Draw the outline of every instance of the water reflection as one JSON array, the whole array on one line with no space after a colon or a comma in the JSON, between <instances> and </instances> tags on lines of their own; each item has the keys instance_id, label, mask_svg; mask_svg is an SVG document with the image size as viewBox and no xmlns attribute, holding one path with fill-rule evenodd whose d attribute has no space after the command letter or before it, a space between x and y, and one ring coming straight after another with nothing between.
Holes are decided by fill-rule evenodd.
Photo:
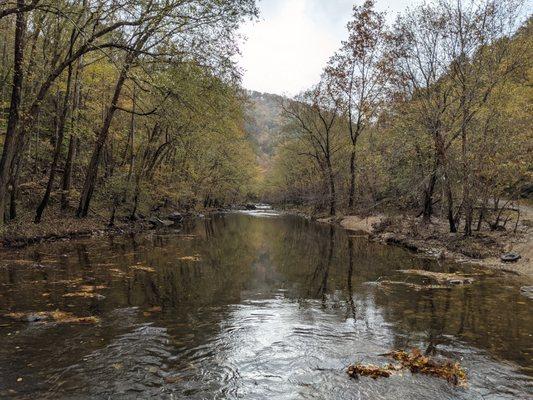
<instances>
[{"instance_id":1,"label":"water reflection","mask_svg":"<svg viewBox=\"0 0 533 400\"><path fill-rule=\"evenodd\" d=\"M381 280L422 282L425 278L409 277L396 270L418 268L433 271L456 271L459 266L420 259L398 248L384 247L338 229L289 216L261 218L245 214L225 214L190 223L180 231L154 232L143 235L58 243L5 254L0 271L0 312L17 311L64 310L80 316L95 315L102 319L98 325L20 324L0 317L0 398L192 398L301 399L496 398L527 398L531 395L533 319L530 300L519 295L520 279L480 274L472 285L450 289L415 290L406 285L376 285ZM456 388L437 379L421 376L398 376L381 380L349 380L345 373L346 366L355 361L383 363L387 360L379 355L393 349L415 346L462 360L470 375L469 388ZM82 284L103 287L94 298L64 296L78 290Z\"/></svg>"}]
</instances>

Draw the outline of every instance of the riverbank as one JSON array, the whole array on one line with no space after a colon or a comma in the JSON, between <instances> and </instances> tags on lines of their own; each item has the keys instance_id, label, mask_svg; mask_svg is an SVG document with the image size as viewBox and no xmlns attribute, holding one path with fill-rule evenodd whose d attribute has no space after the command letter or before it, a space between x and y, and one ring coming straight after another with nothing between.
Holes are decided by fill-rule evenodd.
<instances>
[{"instance_id":1,"label":"riverbank","mask_svg":"<svg viewBox=\"0 0 533 400\"><path fill-rule=\"evenodd\" d=\"M524 205L521 211L522 217L516 229L493 231L485 230L473 233L472 237L466 238L462 232L453 234L449 232L447 224L445 220L434 218L430 224L422 223L421 219L407 214L374 214L365 216L351 215L340 215L333 217L318 215L303 209L286 211L305 216L320 223L332 223L340 226L347 230L367 234L370 239L381 243L400 246L425 255L443 260L447 259L462 263L470 263L525 276L533 279L533 208ZM502 262L499 256L509 252L520 254L520 259L515 262Z\"/></svg>"},{"instance_id":2,"label":"riverbank","mask_svg":"<svg viewBox=\"0 0 533 400\"><path fill-rule=\"evenodd\" d=\"M430 224L423 224L420 219L409 215L394 215L376 214L364 216L350 215L339 215L335 217L326 217L314 214L309 209L285 209L286 212L324 223L336 224L347 230L367 234L370 239L384 244L400 246L425 255L443 260L447 259L464 263L471 263L526 276L533 278L533 208L525 206L522 220L519 224L516 232L500 231L489 231L475 232L472 237L466 239L462 233L453 234L448 232L446 221L434 218ZM87 218L79 219L51 209L40 224L33 224L32 214L23 215L14 222L6 224L0 237L0 248L18 248L37 243L111 234L120 234L140 232L156 227L157 222L166 223L170 226L172 222L165 219L165 215L172 213L168 211L158 215L155 222L151 217L132 221L125 218L118 218L113 226L108 225L108 219L96 213ZM505 263L500 260L501 253L513 252L522 256L516 263ZM183 213L183 217L192 217L202 214L192 213ZM220 211L207 209L202 212L208 214L213 211Z\"/></svg>"},{"instance_id":3,"label":"riverbank","mask_svg":"<svg viewBox=\"0 0 533 400\"><path fill-rule=\"evenodd\" d=\"M32 244L51 241L66 240L99 235L110 233L122 233L145 230L148 226L144 221L139 221L129 222L117 221L114 226L108 226L108 219L97 215L92 215L86 218L80 219L70 215L66 215L55 211L51 211L46 214L40 224L34 224L32 214L23 215L15 221L5 224L1 233L0 240L0 249L5 248L20 248Z\"/></svg>"},{"instance_id":4,"label":"riverbank","mask_svg":"<svg viewBox=\"0 0 533 400\"><path fill-rule=\"evenodd\" d=\"M196 213L169 211L158 213L146 218L139 218L133 221L123 216L117 216L114 224L110 227L108 218L97 212L93 212L86 218L76 218L71 213L67 214L56 210L49 210L39 225L33 222L34 214L29 212L21 215L16 221L8 222L2 229L0 236L0 249L21 248L35 243L50 242L61 240L67 240L107 234L123 234L140 232L160 226L171 226L177 222L168 220L168 216L174 214L179 218L187 219L201 214ZM207 213L213 210L204 210L203 212Z\"/></svg>"}]
</instances>

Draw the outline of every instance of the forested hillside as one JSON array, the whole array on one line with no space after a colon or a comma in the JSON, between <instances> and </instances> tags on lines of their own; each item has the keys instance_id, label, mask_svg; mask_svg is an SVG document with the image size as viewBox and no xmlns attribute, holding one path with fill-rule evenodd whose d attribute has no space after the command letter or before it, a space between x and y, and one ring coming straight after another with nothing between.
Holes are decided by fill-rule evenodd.
<instances>
[{"instance_id":1,"label":"forested hillside","mask_svg":"<svg viewBox=\"0 0 533 400\"><path fill-rule=\"evenodd\" d=\"M257 12L254 0L194 1L173 0L151 1L19 0L2 4L0 10L0 74L2 81L0 96L3 112L0 119L2 151L0 166L0 222L32 219L38 224L51 210L65 216L104 215L112 225L116 214L134 219L156 207L169 204L184 209L212 203L223 204L245 199L256 180L256 161L253 150L243 130L243 103L235 57L238 50L236 31L242 21L255 17Z\"/></svg>"},{"instance_id":2,"label":"forested hillside","mask_svg":"<svg viewBox=\"0 0 533 400\"><path fill-rule=\"evenodd\" d=\"M260 160L265 164L269 164L271 158L274 154L277 145L283 132L284 123L284 118L282 115L282 105L284 98L278 95L253 91L246 91L247 98L244 129L253 143Z\"/></svg>"},{"instance_id":3,"label":"forested hillside","mask_svg":"<svg viewBox=\"0 0 533 400\"><path fill-rule=\"evenodd\" d=\"M509 220L517 221L516 206L511 206L533 179L533 127L532 100L533 20L524 21L520 2L506 0L488 3L444 1L429 2L408 10L389 26L383 13L376 11L372 0L354 8L353 17L348 26L348 37L326 65L320 82L292 100L283 102L283 116L287 119L286 132L276 152L275 163L267 181L267 197L280 203L314 207L316 212L326 211L330 214L356 212L366 213L381 209L411 210L428 222L436 215L445 218L451 232L462 230L468 235L484 227L495 229Z\"/></svg>"}]
</instances>

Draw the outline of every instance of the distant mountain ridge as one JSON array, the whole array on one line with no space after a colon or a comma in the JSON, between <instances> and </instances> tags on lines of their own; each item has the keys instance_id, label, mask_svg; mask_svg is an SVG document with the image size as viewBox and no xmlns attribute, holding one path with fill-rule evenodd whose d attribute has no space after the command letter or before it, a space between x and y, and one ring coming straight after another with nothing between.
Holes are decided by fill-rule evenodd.
<instances>
[{"instance_id":1,"label":"distant mountain ridge","mask_svg":"<svg viewBox=\"0 0 533 400\"><path fill-rule=\"evenodd\" d=\"M279 141L283 125L281 102L287 98L279 95L254 91L246 91L248 99L248 104L245 109L245 116L244 129L250 140L253 144L257 154L263 165L267 164L274 154L277 145Z\"/></svg>"}]
</instances>

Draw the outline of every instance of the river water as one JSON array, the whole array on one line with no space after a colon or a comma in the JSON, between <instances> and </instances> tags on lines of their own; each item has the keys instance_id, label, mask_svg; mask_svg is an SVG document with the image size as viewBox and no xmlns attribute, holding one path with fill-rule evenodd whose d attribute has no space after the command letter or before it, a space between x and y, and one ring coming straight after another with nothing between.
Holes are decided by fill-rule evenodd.
<instances>
[{"instance_id":1,"label":"river water","mask_svg":"<svg viewBox=\"0 0 533 400\"><path fill-rule=\"evenodd\" d=\"M1 253L0 272L0 314L60 310L79 317L96 316L100 322L85 324L40 322L18 322L0 315L0 398L27 399L468 399L524 399L533 397L533 302L520 294L521 277L495 274L421 258L402 249L369 242L365 237L297 217L259 211L223 214L187 223L183 229L37 245L18 251ZM389 361L382 353L414 347L459 361L468 372L468 386L456 387L442 379L406 372L375 380L370 378L350 379L345 370L354 362L385 364ZM399 273L403 269L472 273L474 284L446 289L375 283L386 280L425 284L427 278Z\"/></svg>"}]
</instances>

